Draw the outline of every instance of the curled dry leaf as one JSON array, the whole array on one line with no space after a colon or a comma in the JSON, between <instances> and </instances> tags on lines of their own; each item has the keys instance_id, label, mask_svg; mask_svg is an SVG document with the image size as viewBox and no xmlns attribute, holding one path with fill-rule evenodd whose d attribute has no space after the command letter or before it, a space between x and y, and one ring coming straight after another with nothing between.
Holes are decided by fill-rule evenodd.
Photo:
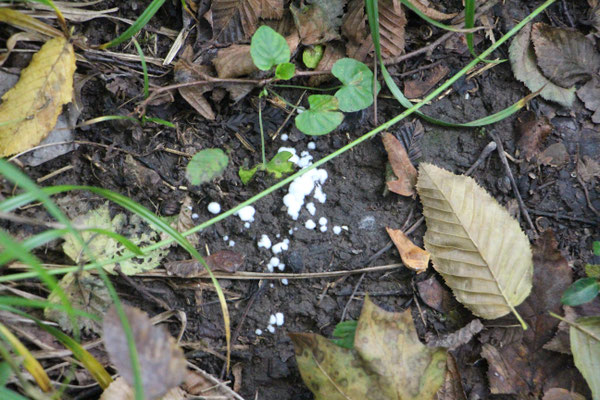
<instances>
[{"instance_id":1,"label":"curled dry leaf","mask_svg":"<svg viewBox=\"0 0 600 400\"><path fill-rule=\"evenodd\" d=\"M250 52L250 45L238 45L234 44L217 52L217 56L211 61L217 71L217 76L222 79L230 78L234 78L251 74L259 70L254 64Z\"/></svg>"},{"instance_id":2,"label":"curled dry leaf","mask_svg":"<svg viewBox=\"0 0 600 400\"><path fill-rule=\"evenodd\" d=\"M442 313L446 314L450 312L451 310L456 308L457 303L453 298L449 291L445 287L440 284L435 276L432 277L424 281L417 282L417 289L422 300L430 307Z\"/></svg>"},{"instance_id":3,"label":"curled dry leaf","mask_svg":"<svg viewBox=\"0 0 600 400\"><path fill-rule=\"evenodd\" d=\"M457 299L476 315L488 319L498 318L511 312L516 313L515 307L523 302L530 292L533 269L532 255L529 241L516 220L470 177L457 175L428 163L420 163L417 189L423 205L423 212L427 225L427 231L424 238L425 248L430 252L434 267L443 277Z\"/></svg>"},{"instance_id":4,"label":"curled dry leaf","mask_svg":"<svg viewBox=\"0 0 600 400\"><path fill-rule=\"evenodd\" d=\"M600 81L596 76L580 88L576 92L578 96L584 103L587 109L594 112L592 116L592 121L597 124L600 124Z\"/></svg>"},{"instance_id":5,"label":"curled dry leaf","mask_svg":"<svg viewBox=\"0 0 600 400\"><path fill-rule=\"evenodd\" d=\"M557 85L564 87L570 87L578 82L592 78L598 71L600 64L600 53L596 50L594 42L588 39L578 30L554 27L543 23L535 23L532 28L531 39L534 45L537 63L545 76Z\"/></svg>"},{"instance_id":6,"label":"curled dry leaf","mask_svg":"<svg viewBox=\"0 0 600 400\"><path fill-rule=\"evenodd\" d=\"M171 389L182 383L186 375L186 360L182 351L175 341L163 327L154 326L147 314L134 307L123 306L126 317L131 327L141 369L141 375L145 398L150 399L157 399L161 397ZM112 362L120 374L130 386L134 385L133 373L127 340L118 315L114 306L105 315L103 324L104 336L104 344Z\"/></svg>"},{"instance_id":7,"label":"curled dry leaf","mask_svg":"<svg viewBox=\"0 0 600 400\"><path fill-rule=\"evenodd\" d=\"M450 19L455 17L458 13L444 13L439 11L435 9L431 6L431 2L427 0L418 0L410 2L424 14L430 18L436 20L440 21Z\"/></svg>"},{"instance_id":8,"label":"curled dry leaf","mask_svg":"<svg viewBox=\"0 0 600 400\"><path fill-rule=\"evenodd\" d=\"M214 0L211 5L211 9L213 34L213 39L220 43L231 43L247 39L253 34L257 27L258 18L261 14L261 8L263 1L259 0Z\"/></svg>"},{"instance_id":9,"label":"curled dry leaf","mask_svg":"<svg viewBox=\"0 0 600 400\"><path fill-rule=\"evenodd\" d=\"M203 84L199 85L178 88L180 95L201 115L205 118L211 120L215 119L214 111L206 99L203 94L213 89L212 85ZM189 58L191 55L191 47L187 47L184 52L184 57L178 60L174 67L175 79L176 83L184 83L204 79L204 77L210 75L210 71L207 66L199 65L194 65Z\"/></svg>"},{"instance_id":10,"label":"curled dry leaf","mask_svg":"<svg viewBox=\"0 0 600 400\"><path fill-rule=\"evenodd\" d=\"M317 334L297 333L290 335L295 347L297 363L304 381L314 394L317 400L383 399L404 400L419 399L424 400L433 399L444 380L447 352L443 349L428 348L419 341L409 309L400 313L388 312L378 307L366 297L356 331L354 349L346 349Z\"/></svg>"},{"instance_id":11,"label":"curled dry leaf","mask_svg":"<svg viewBox=\"0 0 600 400\"><path fill-rule=\"evenodd\" d=\"M539 154L541 146L545 139L552 132L553 127L549 120L545 117L538 118L533 111L527 111L519 115L518 119L517 132L518 139L517 146L528 162Z\"/></svg>"},{"instance_id":12,"label":"curled dry leaf","mask_svg":"<svg viewBox=\"0 0 600 400\"><path fill-rule=\"evenodd\" d=\"M244 259L244 255L230 250L221 250L205 258L205 262L206 262L211 271L221 271L231 273L236 272L243 263ZM171 275L188 278L206 276L207 272L202 263L196 260L185 260L183 261L175 261L165 263L165 268L168 272Z\"/></svg>"},{"instance_id":13,"label":"curled dry leaf","mask_svg":"<svg viewBox=\"0 0 600 400\"><path fill-rule=\"evenodd\" d=\"M538 162L542 164L557 168L561 168L569 161L570 157L565 146L562 142L558 142L560 143L555 143L547 147L538 157Z\"/></svg>"},{"instance_id":14,"label":"curled dry leaf","mask_svg":"<svg viewBox=\"0 0 600 400\"><path fill-rule=\"evenodd\" d=\"M518 80L523 82L533 93L541 89L540 96L547 100L556 102L564 107L571 107L575 99L575 87L564 88L553 83L544 76L537 66L533 46L530 41L531 30L531 26L529 23L516 35L511 44L509 50L509 57L514 75Z\"/></svg>"},{"instance_id":15,"label":"curled dry leaf","mask_svg":"<svg viewBox=\"0 0 600 400\"><path fill-rule=\"evenodd\" d=\"M72 101L73 79L76 66L73 47L65 38L58 37L48 41L33 57L30 64L22 72L19 80L14 87L2 96L2 102L0 106L0 157L8 156L28 149L36 145L45 138L55 125L64 105Z\"/></svg>"},{"instance_id":16,"label":"curled dry leaf","mask_svg":"<svg viewBox=\"0 0 600 400\"><path fill-rule=\"evenodd\" d=\"M471 341L473 337L479 333L484 327L484 326L479 319L474 319L467 325L455 332L446 335L440 338L433 338L427 342L428 346L433 347L441 347L446 348L449 350L454 350L463 345Z\"/></svg>"},{"instance_id":17,"label":"curled dry leaf","mask_svg":"<svg viewBox=\"0 0 600 400\"><path fill-rule=\"evenodd\" d=\"M188 370L185 380L182 385L183 389L190 395L195 396L201 396L207 398L212 398L222 400L230 400L239 398L225 383L204 371L198 368L192 370Z\"/></svg>"},{"instance_id":18,"label":"curled dry leaf","mask_svg":"<svg viewBox=\"0 0 600 400\"><path fill-rule=\"evenodd\" d=\"M411 196L415 194L415 186L417 179L417 172L415 168L412 164L404 147L401 142L389 133L385 133L382 139L386 150L388 154L388 160L397 179L387 182L388 189L393 192L405 196Z\"/></svg>"},{"instance_id":19,"label":"curled dry leaf","mask_svg":"<svg viewBox=\"0 0 600 400\"><path fill-rule=\"evenodd\" d=\"M339 39L338 29L341 25L345 2L341 0L317 0L308 5L298 8L290 4L290 10L293 16L295 24L301 39L302 44L307 45L320 44Z\"/></svg>"},{"instance_id":20,"label":"curled dry leaf","mask_svg":"<svg viewBox=\"0 0 600 400\"><path fill-rule=\"evenodd\" d=\"M388 228L386 226L386 230L399 252L402 260L405 266L419 273L424 272L428 266L430 256L428 252L415 245L401 230Z\"/></svg>"}]
</instances>

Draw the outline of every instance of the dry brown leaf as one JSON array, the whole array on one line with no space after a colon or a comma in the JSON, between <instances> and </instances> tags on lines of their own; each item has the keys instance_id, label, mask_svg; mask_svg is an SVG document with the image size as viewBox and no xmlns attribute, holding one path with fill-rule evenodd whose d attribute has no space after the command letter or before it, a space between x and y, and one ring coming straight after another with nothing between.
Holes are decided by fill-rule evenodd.
<instances>
[{"instance_id":1,"label":"dry brown leaf","mask_svg":"<svg viewBox=\"0 0 600 400\"><path fill-rule=\"evenodd\" d=\"M310 45L326 43L340 38L338 31L341 24L341 18L343 14L344 2L340 0L317 0L308 5L298 8L291 4L290 9L294 18L295 24L301 39L302 44L306 45Z\"/></svg>"},{"instance_id":2,"label":"dry brown leaf","mask_svg":"<svg viewBox=\"0 0 600 400\"><path fill-rule=\"evenodd\" d=\"M580 88L576 92L578 96L584 103L587 109L594 112L592 116L592 121L597 124L600 124L600 81L596 76Z\"/></svg>"},{"instance_id":3,"label":"dry brown leaf","mask_svg":"<svg viewBox=\"0 0 600 400\"><path fill-rule=\"evenodd\" d=\"M538 65L546 77L557 85L567 88L578 82L592 78L597 72L600 61L600 53L596 50L594 42L588 39L578 30L553 27L543 23L535 23L532 28L531 39L534 45Z\"/></svg>"},{"instance_id":4,"label":"dry brown leaf","mask_svg":"<svg viewBox=\"0 0 600 400\"><path fill-rule=\"evenodd\" d=\"M250 52L250 45L231 45L230 47L218 50L216 57L212 61L213 64L217 72L218 77L222 79L229 78L233 78L248 75L259 70L254 64Z\"/></svg>"},{"instance_id":5,"label":"dry brown leaf","mask_svg":"<svg viewBox=\"0 0 600 400\"><path fill-rule=\"evenodd\" d=\"M595 177L600 178L600 163L589 156L586 155L578 160L577 167L577 173L581 179L585 182L589 182Z\"/></svg>"},{"instance_id":6,"label":"dry brown leaf","mask_svg":"<svg viewBox=\"0 0 600 400\"><path fill-rule=\"evenodd\" d=\"M384 59L398 56L404 52L405 40L405 27L407 22L405 14L400 1L396 0L384 0L379 2L379 18L380 36L381 52Z\"/></svg>"},{"instance_id":7,"label":"dry brown leaf","mask_svg":"<svg viewBox=\"0 0 600 400\"><path fill-rule=\"evenodd\" d=\"M158 399L170 390L183 382L186 374L186 360L182 351L176 343L173 337L162 327L154 326L147 314L136 308L124 305L123 309L131 327L141 369L142 383L146 399ZM105 315L103 324L104 336L104 344L112 362L120 374L131 387L134 383L133 375L127 340L118 315L114 306Z\"/></svg>"},{"instance_id":8,"label":"dry brown leaf","mask_svg":"<svg viewBox=\"0 0 600 400\"><path fill-rule=\"evenodd\" d=\"M222 400L231 400L239 398L235 394L225 383L204 371L198 368L192 370L188 370L184 383L182 385L183 389L190 395L195 396L200 396Z\"/></svg>"},{"instance_id":9,"label":"dry brown leaf","mask_svg":"<svg viewBox=\"0 0 600 400\"><path fill-rule=\"evenodd\" d=\"M528 162L539 154L541 145L546 138L552 131L553 127L549 120L545 117L537 118L533 111L527 111L518 116L517 123L517 135L518 139L517 146Z\"/></svg>"},{"instance_id":10,"label":"dry brown leaf","mask_svg":"<svg viewBox=\"0 0 600 400\"><path fill-rule=\"evenodd\" d=\"M597 33L600 32L600 2L597 0L588 0L588 5L589 3L590 8L588 12L589 20L595 29L596 29Z\"/></svg>"},{"instance_id":11,"label":"dry brown leaf","mask_svg":"<svg viewBox=\"0 0 600 400\"><path fill-rule=\"evenodd\" d=\"M424 14L430 18L440 21L450 19L456 16L458 13L443 13L434 9L430 4L431 2L427 0L416 0L411 3L420 10Z\"/></svg>"},{"instance_id":12,"label":"dry brown leaf","mask_svg":"<svg viewBox=\"0 0 600 400\"><path fill-rule=\"evenodd\" d=\"M432 337L428 339L427 344L431 347L439 347L446 348L449 350L454 350L463 345L471 341L473 337L483 330L484 326L482 322L478 319L474 319L468 324L457 331L445 335L439 338ZM433 336L431 333L429 336Z\"/></svg>"},{"instance_id":13,"label":"dry brown leaf","mask_svg":"<svg viewBox=\"0 0 600 400\"><path fill-rule=\"evenodd\" d=\"M540 164L547 165L552 167L559 168L565 165L569 160L569 155L565 146L562 142L558 142L560 143L555 143L546 148L538 157L538 161Z\"/></svg>"},{"instance_id":14,"label":"dry brown leaf","mask_svg":"<svg viewBox=\"0 0 600 400\"><path fill-rule=\"evenodd\" d=\"M570 326L567 322L561 321L558 326L557 332L551 340L544 344L543 349L549 350L565 354L571 354L569 331ZM578 317L577 313L575 312L574 308L567 306L563 306L565 319L571 321L575 321Z\"/></svg>"},{"instance_id":15,"label":"dry brown leaf","mask_svg":"<svg viewBox=\"0 0 600 400\"><path fill-rule=\"evenodd\" d=\"M425 80L412 80L404 82L405 95L407 98L412 99L423 97L425 95L438 83L448 74L450 70L447 66L443 65L439 65L432 69L430 74L426 78Z\"/></svg>"},{"instance_id":16,"label":"dry brown leaf","mask_svg":"<svg viewBox=\"0 0 600 400\"><path fill-rule=\"evenodd\" d=\"M447 362L446 360L447 370L444 383L437 394L436 400L465 400L467 399L461 380L461 378L455 358L451 353L448 353Z\"/></svg>"},{"instance_id":17,"label":"dry brown leaf","mask_svg":"<svg viewBox=\"0 0 600 400\"><path fill-rule=\"evenodd\" d=\"M386 227L386 230L399 252L402 260L405 266L418 273L422 273L427 269L429 262L430 254L417 246L399 229L393 229Z\"/></svg>"},{"instance_id":18,"label":"dry brown leaf","mask_svg":"<svg viewBox=\"0 0 600 400\"><path fill-rule=\"evenodd\" d=\"M131 154L127 154L124 161L123 168L123 175L127 177L127 181L133 186L144 188L149 187L157 187L162 183L162 179L158 173L152 169L147 167L135 159Z\"/></svg>"},{"instance_id":19,"label":"dry brown leaf","mask_svg":"<svg viewBox=\"0 0 600 400\"><path fill-rule=\"evenodd\" d=\"M100 400L134 400L135 398L133 390L127 383L123 377L119 377L110 384L108 388L105 389L100 397ZM185 392L181 388L177 387L168 391L160 400L185 400Z\"/></svg>"},{"instance_id":20,"label":"dry brown leaf","mask_svg":"<svg viewBox=\"0 0 600 400\"><path fill-rule=\"evenodd\" d=\"M417 282L417 289L422 300L430 307L442 313L446 314L455 309L458 304L454 299L449 291L445 287L440 284L435 276L432 277L424 281Z\"/></svg>"},{"instance_id":21,"label":"dry brown leaf","mask_svg":"<svg viewBox=\"0 0 600 400\"><path fill-rule=\"evenodd\" d=\"M586 400L585 396L575 392L570 391L566 389L560 388L551 388L545 392L544 396L542 400Z\"/></svg>"},{"instance_id":22,"label":"dry brown leaf","mask_svg":"<svg viewBox=\"0 0 600 400\"><path fill-rule=\"evenodd\" d=\"M316 68L318 70L331 70L336 61L344 57L343 49L334 43L330 43L325 45L325 49L323 55ZM311 86L319 86L324 83L332 79L333 76L329 74L330 75L319 75L313 76L309 78L308 83Z\"/></svg>"},{"instance_id":23,"label":"dry brown leaf","mask_svg":"<svg viewBox=\"0 0 600 400\"><path fill-rule=\"evenodd\" d=\"M266 19L278 19L282 18L284 10L283 5L283 0L260 0L260 10L261 10L260 14L261 18Z\"/></svg>"},{"instance_id":24,"label":"dry brown leaf","mask_svg":"<svg viewBox=\"0 0 600 400\"><path fill-rule=\"evenodd\" d=\"M177 230L178 232L182 233L196 226L196 224L192 217L193 213L193 202L190 196L187 194L182 203L177 219L171 226ZM194 247L198 247L200 243L200 239L199 234L195 233L186 237L186 238ZM165 234L163 238L163 239L169 236ZM176 245L174 242L172 245Z\"/></svg>"},{"instance_id":25,"label":"dry brown leaf","mask_svg":"<svg viewBox=\"0 0 600 400\"><path fill-rule=\"evenodd\" d=\"M362 43L364 39L365 39L369 36L368 29L366 29L366 15L363 0L350 0L347 7L347 10L343 17L341 29L342 33L348 40L358 44Z\"/></svg>"},{"instance_id":26,"label":"dry brown leaf","mask_svg":"<svg viewBox=\"0 0 600 400\"><path fill-rule=\"evenodd\" d=\"M402 143L413 165L422 157L421 142L424 132L423 126L419 120L417 118L411 122L405 122L394 134Z\"/></svg>"},{"instance_id":27,"label":"dry brown leaf","mask_svg":"<svg viewBox=\"0 0 600 400\"><path fill-rule=\"evenodd\" d=\"M211 7L213 34L213 39L219 43L232 43L247 39L253 34L257 27L258 18L261 13L261 8L263 1L259 0L213 0Z\"/></svg>"},{"instance_id":28,"label":"dry brown leaf","mask_svg":"<svg viewBox=\"0 0 600 400\"><path fill-rule=\"evenodd\" d=\"M73 78L76 66L73 47L65 38L59 37L50 40L34 55L29 66L24 69L19 80L14 87L2 96L2 102L0 106L0 157L8 156L28 149L36 145L45 138L55 125L64 105L71 102L73 90Z\"/></svg>"},{"instance_id":29,"label":"dry brown leaf","mask_svg":"<svg viewBox=\"0 0 600 400\"><path fill-rule=\"evenodd\" d=\"M231 273L235 273L244 262L244 255L230 250L222 250L204 258L211 271L221 271ZM179 261L168 262L164 264L166 269L170 275L189 278L202 276L206 276L207 272L202 263L196 260L185 260Z\"/></svg>"},{"instance_id":30,"label":"dry brown leaf","mask_svg":"<svg viewBox=\"0 0 600 400\"><path fill-rule=\"evenodd\" d=\"M194 64L191 59L193 51L190 45L185 49L181 57L176 63L174 67L175 82L180 83L185 83L205 79L210 75L210 71L209 66ZM213 85L208 84L177 88L180 94L200 115L209 120L215 120L215 115L213 109L206 99L203 94L213 89Z\"/></svg>"},{"instance_id":31,"label":"dry brown leaf","mask_svg":"<svg viewBox=\"0 0 600 400\"><path fill-rule=\"evenodd\" d=\"M412 164L404 147L401 142L389 133L385 133L383 137L383 142L388 155L388 159L393 171L398 180L388 181L387 186L390 191L405 196L411 196L415 194L415 186L417 179L417 172Z\"/></svg>"}]
</instances>

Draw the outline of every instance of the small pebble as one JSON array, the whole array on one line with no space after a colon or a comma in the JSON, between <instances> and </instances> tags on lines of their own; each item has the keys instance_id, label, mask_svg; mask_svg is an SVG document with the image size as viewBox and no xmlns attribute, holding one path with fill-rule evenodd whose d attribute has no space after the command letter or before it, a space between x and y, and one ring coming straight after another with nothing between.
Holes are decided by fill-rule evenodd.
<instances>
[{"instance_id":1,"label":"small pebble","mask_svg":"<svg viewBox=\"0 0 600 400\"><path fill-rule=\"evenodd\" d=\"M307 148L311 150L312 150L316 149L316 145L315 143L311 141L311 142L308 143Z\"/></svg>"},{"instance_id":2,"label":"small pebble","mask_svg":"<svg viewBox=\"0 0 600 400\"><path fill-rule=\"evenodd\" d=\"M276 325L278 326L282 326L284 323L284 314L280 312L279 312L275 314L276 320Z\"/></svg>"},{"instance_id":3,"label":"small pebble","mask_svg":"<svg viewBox=\"0 0 600 400\"><path fill-rule=\"evenodd\" d=\"M282 134L281 136L281 140L283 141L287 141L289 137L287 134Z\"/></svg>"},{"instance_id":4,"label":"small pebble","mask_svg":"<svg viewBox=\"0 0 600 400\"><path fill-rule=\"evenodd\" d=\"M305 228L309 229L310 230L314 229L316 226L315 222L311 219L310 219L305 222Z\"/></svg>"},{"instance_id":5,"label":"small pebble","mask_svg":"<svg viewBox=\"0 0 600 400\"><path fill-rule=\"evenodd\" d=\"M221 210L221 207L219 203L215 202L212 202L208 204L208 211L213 214L219 214Z\"/></svg>"}]
</instances>

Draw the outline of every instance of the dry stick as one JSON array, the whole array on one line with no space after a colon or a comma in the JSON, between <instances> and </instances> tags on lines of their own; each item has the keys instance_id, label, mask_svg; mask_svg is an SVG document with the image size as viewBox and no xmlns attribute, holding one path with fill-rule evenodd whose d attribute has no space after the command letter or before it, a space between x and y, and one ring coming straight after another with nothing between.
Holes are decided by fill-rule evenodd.
<instances>
[{"instance_id":1,"label":"dry stick","mask_svg":"<svg viewBox=\"0 0 600 400\"><path fill-rule=\"evenodd\" d=\"M578 173L577 178L577 179L583 189L587 204L591 211L592 211L598 216L600 216L600 214L598 210L594 207L590 199L589 194L589 193L585 184L580 175Z\"/></svg>"},{"instance_id":2,"label":"dry stick","mask_svg":"<svg viewBox=\"0 0 600 400\"><path fill-rule=\"evenodd\" d=\"M296 109L300 104L304 97L306 93L306 89L299 98L295 105L295 108L290 109L288 112L286 117L275 133L271 136L271 140L273 140L278 136L281 131L286 125L289 120L294 113Z\"/></svg>"},{"instance_id":3,"label":"dry stick","mask_svg":"<svg viewBox=\"0 0 600 400\"><path fill-rule=\"evenodd\" d=\"M497 150L500 159L504 167L506 175L508 176L519 205L521 212L529 225L533 232L536 239L538 235L536 228L533 223L529 215L526 207L523 201L517 186L513 175L507 160L502 143L499 137L495 134L490 132L489 134L494 140L497 146Z\"/></svg>"}]
</instances>

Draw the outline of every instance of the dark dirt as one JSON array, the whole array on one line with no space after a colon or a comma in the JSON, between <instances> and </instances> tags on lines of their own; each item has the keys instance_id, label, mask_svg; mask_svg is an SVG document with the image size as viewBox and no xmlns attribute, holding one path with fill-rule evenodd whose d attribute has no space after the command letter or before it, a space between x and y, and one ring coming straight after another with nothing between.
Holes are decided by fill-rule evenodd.
<instances>
[{"instance_id":1,"label":"dark dirt","mask_svg":"<svg viewBox=\"0 0 600 400\"><path fill-rule=\"evenodd\" d=\"M228 150L231 160L224 176L213 183L189 189L200 222L212 217L206 206L216 200L226 210L273 184L274 180L261 174L247 186L242 185L236 172L240 165L254 165L260 158L255 92L236 105L227 100L213 101L217 121L205 121L176 93L174 102L148 108L148 114L176 123L177 130L150 123L143 128L127 123L101 123L76 131L77 139L110 146L80 145L76 150L37 167L23 169L35 180L71 163L74 168L45 181L44 185L78 184L99 186L125 194L162 216L176 214L187 191L172 189L187 184L184 171L188 159L161 150L167 148L192 154L203 148L219 147ZM347 307L346 319L357 319L365 292L370 294L380 306L393 311L418 303L413 309L419 335L439 335L459 329L473 317L460 306L450 319L423 303L414 290L415 284L437 274L432 270L418 276L403 267L385 273L366 273L353 301L348 302L361 275L332 279L291 280L286 287L277 281L221 280L221 286L229 292L232 332L242 325L234 345L232 364L242 363L241 395L248 399L309 399L313 397L302 382L294 358L294 349L286 332L315 332L329 337ZM329 228L325 233L304 228L303 223L309 216L304 208L298 221L291 221L282 203L283 189L257 202L255 220L247 230L241 220L233 216L200 232L201 250L232 249L245 255L244 271L264 272L273 253L256 247L261 234L267 234L276 243L275 235L292 240L288 250L279 255L287 267L286 272L316 272L346 270L400 262L395 248L368 262L369 258L389 242L385 227L399 228L415 222L422 215L418 200L383 193L387 158L379 137L362 144L325 165L329 177L323 188L327 196L326 204L317 203L316 219L326 216ZM590 122L590 114L579 101L570 111L536 97L529 105L538 115L547 115L555 128L544 144L565 143L571 160L561 169L525 162L510 164L532 218L539 229L552 229L577 278L583 275L583 265L591 260L591 240L599 240L599 216L588 207L585 193L574 172L577 158L586 154L597 160L600 153L600 130ZM224 354L223 326L216 296L212 290L180 289L187 282L181 279L133 278L173 308L187 313L187 328L183 338L189 359L213 375L220 376L224 361L202 349ZM444 120L469 121L503 109L529 93L515 78L506 62L469 81L458 82L450 95L422 109L425 113ZM487 132L498 133L508 153L515 156L515 115L484 129L449 129L424 123L425 133L421 145L424 161L464 174L491 140ZM139 66L91 59L78 65L79 74L94 75L82 89L83 120L103 115L129 113L140 98L142 86ZM316 161L373 128L373 108L347 116L341 129L322 137L305 137L290 123L281 131L290 135L289 142L267 141L267 156L272 156L281 145L306 150L308 141L316 142L316 150L310 151ZM496 152L472 176L519 219L531 239L535 235L521 219L518 206ZM460 351L459 363L469 398L489 398L485 375L485 362L478 358L477 342ZM394 75L440 60L454 72L469 61L468 53L460 55L439 47L429 57L420 56L389 70ZM96 20L74 26L90 43L100 43L114 36L113 24ZM530 11L522 2L510 1L493 9L503 31ZM140 185L125 163L125 151L133 153L138 163L157 172L161 180ZM169 1L150 24L158 29L160 23L173 30L180 30L180 12ZM116 277L123 300L142 306L151 315L165 310L146 300ZM274 132L281 124L286 114L269 104L263 111L267 132ZM378 100L378 122L388 120L402 110L393 99ZM133 19L143 6L138 2L106 4L120 7L119 16ZM590 203L600 211L600 187L597 179L586 184ZM270 314L283 312L286 323L272 334L266 331ZM569 25L561 8L555 4L544 18L563 25ZM156 57L164 57L172 41L158 35ZM78 198L95 206L102 203L99 198L82 193ZM235 136L237 131L259 151L248 151ZM179 248L168 255L168 260L188 258ZM421 246L424 224L410 236ZM299 90L282 92L293 104L300 94ZM21 236L28 232L23 225L7 225ZM52 262L68 262L50 247ZM583 6L570 10L575 20L582 18ZM332 232L333 225L348 226L339 236ZM14 56L9 66L22 66L21 56ZM170 85L170 75L152 82ZM235 246L230 248L223 235L235 241ZM496 56L507 57L506 45ZM427 70L407 78L423 78ZM9 187L4 185L3 196L10 195ZM173 324L171 332L176 333L180 326ZM35 208L24 213L37 216ZM298 226L292 237L287 231ZM168 69L153 66L159 73ZM8 30L0 28L2 38Z\"/></svg>"}]
</instances>

